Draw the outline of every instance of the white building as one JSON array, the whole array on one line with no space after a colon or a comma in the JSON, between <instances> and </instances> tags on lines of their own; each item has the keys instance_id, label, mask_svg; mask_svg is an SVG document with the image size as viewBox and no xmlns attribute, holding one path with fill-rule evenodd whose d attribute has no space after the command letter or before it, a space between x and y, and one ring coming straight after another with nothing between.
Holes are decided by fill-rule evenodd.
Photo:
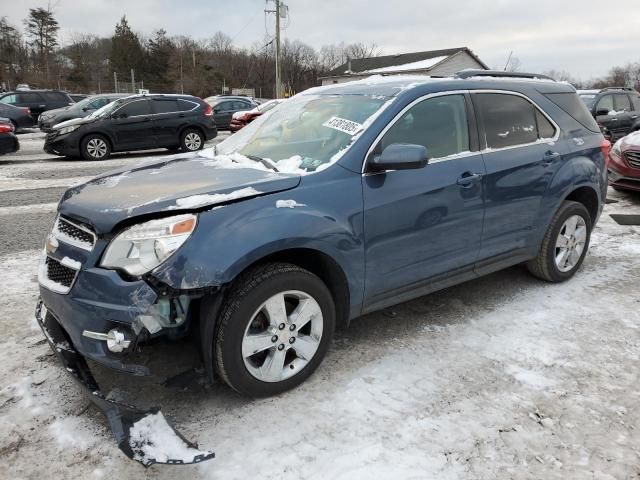
<instances>
[{"instance_id":1,"label":"white building","mask_svg":"<svg viewBox=\"0 0 640 480\"><path fill-rule=\"evenodd\" d=\"M432 76L448 76L465 69L488 69L487 65L483 62L467 47L456 48L391 55L349 60L348 62L332 70L325 76L319 78L322 85L326 85L361 79L376 74L390 75L395 74L422 74Z\"/></svg>"}]
</instances>

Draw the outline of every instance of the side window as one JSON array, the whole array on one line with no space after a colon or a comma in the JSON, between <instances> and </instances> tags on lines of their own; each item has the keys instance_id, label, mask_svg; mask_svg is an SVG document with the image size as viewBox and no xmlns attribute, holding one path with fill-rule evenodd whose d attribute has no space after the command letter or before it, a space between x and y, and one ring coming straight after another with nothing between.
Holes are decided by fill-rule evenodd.
<instances>
[{"instance_id":1,"label":"side window","mask_svg":"<svg viewBox=\"0 0 640 480\"><path fill-rule=\"evenodd\" d=\"M613 110L614 110L613 100L613 96L611 95L604 95L598 102L595 111L597 112L606 110L607 112Z\"/></svg>"},{"instance_id":2,"label":"side window","mask_svg":"<svg viewBox=\"0 0 640 480\"><path fill-rule=\"evenodd\" d=\"M4 104L13 104L17 103L17 96L14 94L10 95L8 95L0 99L0 102Z\"/></svg>"},{"instance_id":3,"label":"side window","mask_svg":"<svg viewBox=\"0 0 640 480\"><path fill-rule=\"evenodd\" d=\"M227 102L221 102L217 105L215 107L218 111L223 112L229 111L231 108L231 102L225 101Z\"/></svg>"},{"instance_id":4,"label":"side window","mask_svg":"<svg viewBox=\"0 0 640 480\"><path fill-rule=\"evenodd\" d=\"M151 113L151 108L149 100L138 100L127 104L118 111L119 115L125 114L129 117L147 115Z\"/></svg>"},{"instance_id":5,"label":"side window","mask_svg":"<svg viewBox=\"0 0 640 480\"><path fill-rule=\"evenodd\" d=\"M554 138L556 133L556 129L550 121L536 108L536 120L538 131L538 137L541 139L547 139Z\"/></svg>"},{"instance_id":6,"label":"side window","mask_svg":"<svg viewBox=\"0 0 640 480\"><path fill-rule=\"evenodd\" d=\"M100 98L91 102L88 106L89 108L94 109L98 109L110 102L107 98Z\"/></svg>"},{"instance_id":7,"label":"side window","mask_svg":"<svg viewBox=\"0 0 640 480\"><path fill-rule=\"evenodd\" d=\"M615 106L615 110L618 112L628 112L632 110L631 104L627 95L625 94L614 94Z\"/></svg>"},{"instance_id":8,"label":"side window","mask_svg":"<svg viewBox=\"0 0 640 480\"><path fill-rule=\"evenodd\" d=\"M44 100L39 94L35 93L21 93L19 94L18 95L18 99L19 103L30 103L43 102Z\"/></svg>"},{"instance_id":9,"label":"side window","mask_svg":"<svg viewBox=\"0 0 640 480\"><path fill-rule=\"evenodd\" d=\"M157 99L159 100L153 100L154 108L156 114L171 113L178 112L179 110L176 100L163 100Z\"/></svg>"},{"instance_id":10,"label":"side window","mask_svg":"<svg viewBox=\"0 0 640 480\"><path fill-rule=\"evenodd\" d=\"M640 111L640 96L636 94L632 94L631 97L632 102L633 110L637 112Z\"/></svg>"},{"instance_id":11,"label":"side window","mask_svg":"<svg viewBox=\"0 0 640 480\"><path fill-rule=\"evenodd\" d=\"M488 94L476 94L476 100L484 125L486 145L489 148L501 148L535 142L539 138L536 126L536 109L528 100L515 95L486 93Z\"/></svg>"},{"instance_id":12,"label":"side window","mask_svg":"<svg viewBox=\"0 0 640 480\"><path fill-rule=\"evenodd\" d=\"M394 143L406 143L426 146L430 158L438 158L464 152L469 150L469 134L464 95L446 95L427 99L417 104L402 115L383 137L378 147L379 151Z\"/></svg>"},{"instance_id":13,"label":"side window","mask_svg":"<svg viewBox=\"0 0 640 480\"><path fill-rule=\"evenodd\" d=\"M189 111L193 109L198 106L198 105L193 102L180 99L178 101L178 110L182 112Z\"/></svg>"}]
</instances>

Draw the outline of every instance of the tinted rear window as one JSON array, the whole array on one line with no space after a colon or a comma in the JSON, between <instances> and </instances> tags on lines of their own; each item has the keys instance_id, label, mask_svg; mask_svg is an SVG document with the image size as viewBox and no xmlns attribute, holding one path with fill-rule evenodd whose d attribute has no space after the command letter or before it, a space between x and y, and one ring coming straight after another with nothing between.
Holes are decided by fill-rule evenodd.
<instances>
[{"instance_id":1,"label":"tinted rear window","mask_svg":"<svg viewBox=\"0 0 640 480\"><path fill-rule=\"evenodd\" d=\"M167 100L162 99L162 100L153 100L155 111L155 113L161 114L162 113L171 113L179 111L178 102L175 100Z\"/></svg>"},{"instance_id":2,"label":"tinted rear window","mask_svg":"<svg viewBox=\"0 0 640 480\"><path fill-rule=\"evenodd\" d=\"M69 103L69 101L66 95L62 93L56 92L42 92L43 97L44 96L46 100L50 102L65 103Z\"/></svg>"},{"instance_id":3,"label":"tinted rear window","mask_svg":"<svg viewBox=\"0 0 640 480\"><path fill-rule=\"evenodd\" d=\"M181 99L178 100L178 105L179 111L188 111L192 110L198 106L200 105L195 102L189 101Z\"/></svg>"},{"instance_id":4,"label":"tinted rear window","mask_svg":"<svg viewBox=\"0 0 640 480\"><path fill-rule=\"evenodd\" d=\"M507 94L477 94L475 98L483 119L486 138L486 146L490 148L500 148L531 143L535 142L538 138L535 107L523 97Z\"/></svg>"},{"instance_id":5,"label":"tinted rear window","mask_svg":"<svg viewBox=\"0 0 640 480\"><path fill-rule=\"evenodd\" d=\"M586 128L594 132L601 132L596 122L583 102L578 97L575 93L551 93L544 95L550 100L557 105L569 115L581 124Z\"/></svg>"}]
</instances>

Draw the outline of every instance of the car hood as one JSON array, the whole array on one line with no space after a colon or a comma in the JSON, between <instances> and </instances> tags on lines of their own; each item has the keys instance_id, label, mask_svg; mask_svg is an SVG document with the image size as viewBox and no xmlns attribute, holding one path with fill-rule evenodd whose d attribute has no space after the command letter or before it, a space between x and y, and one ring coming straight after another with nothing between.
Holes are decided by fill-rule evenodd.
<instances>
[{"instance_id":1,"label":"car hood","mask_svg":"<svg viewBox=\"0 0 640 480\"><path fill-rule=\"evenodd\" d=\"M81 125L91 123L99 119L97 118L79 117L81 118L74 118L59 123L54 126L54 130L58 130L64 127L75 125Z\"/></svg>"},{"instance_id":2,"label":"car hood","mask_svg":"<svg viewBox=\"0 0 640 480\"><path fill-rule=\"evenodd\" d=\"M67 190L59 204L59 213L91 225L100 233L109 233L119 223L130 218L143 215L154 216L209 209L214 206L295 188L300 182L300 175L291 173L280 173L269 170L261 164L236 163L228 157L207 157L200 154L188 154L165 160L144 164L133 169L114 171Z\"/></svg>"},{"instance_id":3,"label":"car hood","mask_svg":"<svg viewBox=\"0 0 640 480\"><path fill-rule=\"evenodd\" d=\"M42 115L46 117L55 117L62 114L67 113L72 109L72 106L65 106L67 107L63 107L55 109L45 111Z\"/></svg>"},{"instance_id":4,"label":"car hood","mask_svg":"<svg viewBox=\"0 0 640 480\"><path fill-rule=\"evenodd\" d=\"M620 147L624 150L635 147L635 148L640 147L640 131L636 131L629 134L619 140L620 144Z\"/></svg>"}]
</instances>

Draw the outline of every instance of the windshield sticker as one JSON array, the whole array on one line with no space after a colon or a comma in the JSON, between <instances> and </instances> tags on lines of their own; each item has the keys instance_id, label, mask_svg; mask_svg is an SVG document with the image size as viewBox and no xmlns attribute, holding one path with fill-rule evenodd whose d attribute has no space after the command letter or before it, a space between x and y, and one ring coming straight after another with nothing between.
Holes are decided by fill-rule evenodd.
<instances>
[{"instance_id":1,"label":"windshield sticker","mask_svg":"<svg viewBox=\"0 0 640 480\"><path fill-rule=\"evenodd\" d=\"M330 128L343 132L352 136L359 132L363 127L363 125L359 123L337 117L334 116L321 125Z\"/></svg>"}]
</instances>

